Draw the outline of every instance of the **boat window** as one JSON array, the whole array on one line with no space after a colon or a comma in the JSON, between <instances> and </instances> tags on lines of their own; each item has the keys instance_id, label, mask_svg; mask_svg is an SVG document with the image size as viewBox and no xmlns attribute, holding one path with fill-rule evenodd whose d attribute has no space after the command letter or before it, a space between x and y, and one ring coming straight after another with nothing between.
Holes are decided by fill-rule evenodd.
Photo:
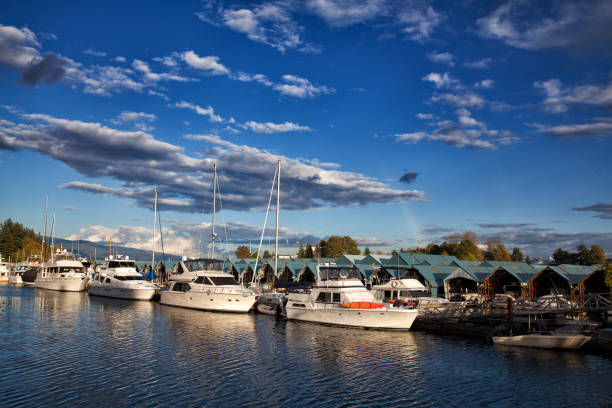
<instances>
[{"instance_id":1,"label":"boat window","mask_svg":"<svg viewBox=\"0 0 612 408\"><path fill-rule=\"evenodd\" d=\"M140 280L145 280L143 276L138 276L134 275L132 276L115 276L115 279L122 281L126 281L137 280L142 281Z\"/></svg>"},{"instance_id":2,"label":"boat window","mask_svg":"<svg viewBox=\"0 0 612 408\"><path fill-rule=\"evenodd\" d=\"M360 273L356 268L352 267L325 266L319 267L320 280L329 280L352 279L357 279L361 280L362 277Z\"/></svg>"},{"instance_id":3,"label":"boat window","mask_svg":"<svg viewBox=\"0 0 612 408\"><path fill-rule=\"evenodd\" d=\"M305 304L293 303L294 308L295 307L299 307L304 308L306 307Z\"/></svg>"},{"instance_id":4,"label":"boat window","mask_svg":"<svg viewBox=\"0 0 612 408\"><path fill-rule=\"evenodd\" d=\"M341 298L340 293L333 293L333 302L335 303L339 303Z\"/></svg>"},{"instance_id":5,"label":"boat window","mask_svg":"<svg viewBox=\"0 0 612 408\"><path fill-rule=\"evenodd\" d=\"M387 290L385 291L384 292L384 298L389 299L393 298L392 297L392 291Z\"/></svg>"},{"instance_id":6,"label":"boat window","mask_svg":"<svg viewBox=\"0 0 612 408\"><path fill-rule=\"evenodd\" d=\"M78 273L82 272L81 268L75 267L63 267L59 268L59 270L60 273L66 273L73 272Z\"/></svg>"},{"instance_id":7,"label":"boat window","mask_svg":"<svg viewBox=\"0 0 612 408\"><path fill-rule=\"evenodd\" d=\"M327 292L320 292L315 302L330 303L331 299L331 293Z\"/></svg>"},{"instance_id":8,"label":"boat window","mask_svg":"<svg viewBox=\"0 0 612 408\"><path fill-rule=\"evenodd\" d=\"M211 284L209 280L205 277L203 276L199 276L195 281L196 284L204 284L209 285Z\"/></svg>"},{"instance_id":9,"label":"boat window","mask_svg":"<svg viewBox=\"0 0 612 408\"><path fill-rule=\"evenodd\" d=\"M185 283L182 283L178 282L180 283L175 283L173 287L172 286L172 291L182 292L186 292L190 290L191 288L189 284Z\"/></svg>"},{"instance_id":10,"label":"boat window","mask_svg":"<svg viewBox=\"0 0 612 408\"><path fill-rule=\"evenodd\" d=\"M108 278L106 278L105 283L109 283L112 281Z\"/></svg>"},{"instance_id":11,"label":"boat window","mask_svg":"<svg viewBox=\"0 0 612 408\"><path fill-rule=\"evenodd\" d=\"M201 259L197 260L184 261L184 264L188 271L210 270L221 271L223 270L224 261L220 260L210 259Z\"/></svg>"},{"instance_id":12,"label":"boat window","mask_svg":"<svg viewBox=\"0 0 612 408\"><path fill-rule=\"evenodd\" d=\"M237 285L237 283L233 277L232 276L226 277L210 277L209 275L208 279L216 286L229 285Z\"/></svg>"}]
</instances>

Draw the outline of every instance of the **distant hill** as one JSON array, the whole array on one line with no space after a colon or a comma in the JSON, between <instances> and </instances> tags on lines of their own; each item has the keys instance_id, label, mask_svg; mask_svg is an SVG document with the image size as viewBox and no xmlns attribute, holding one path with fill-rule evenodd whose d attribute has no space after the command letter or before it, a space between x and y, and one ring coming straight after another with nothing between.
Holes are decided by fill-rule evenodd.
<instances>
[{"instance_id":1,"label":"distant hill","mask_svg":"<svg viewBox=\"0 0 612 408\"><path fill-rule=\"evenodd\" d=\"M60 238L55 238L55 246L62 245L63 247L76 253L77 248L82 257L94 258L94 249L98 260L103 259L108 255L109 248L107 242L94 242L81 240L77 242ZM152 251L142 250L113 244L112 249L113 254L118 254L126 256L137 261L146 262L151 263ZM166 264L167 265L175 263L181 259L181 257L173 254L165 254ZM156 252L155 258L157 263L158 261L162 260L162 254ZM50 242L49 238L47 242Z\"/></svg>"}]
</instances>

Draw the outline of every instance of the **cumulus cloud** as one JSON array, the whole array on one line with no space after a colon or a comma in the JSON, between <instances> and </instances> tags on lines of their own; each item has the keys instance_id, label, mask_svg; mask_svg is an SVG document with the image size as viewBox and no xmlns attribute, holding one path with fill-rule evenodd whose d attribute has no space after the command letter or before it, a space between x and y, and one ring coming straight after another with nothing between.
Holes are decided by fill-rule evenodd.
<instances>
[{"instance_id":1,"label":"cumulus cloud","mask_svg":"<svg viewBox=\"0 0 612 408\"><path fill-rule=\"evenodd\" d=\"M452 77L446 72L442 74L432 72L422 77L422 81L432 82L436 88L448 88L460 85L460 81Z\"/></svg>"},{"instance_id":2,"label":"cumulus cloud","mask_svg":"<svg viewBox=\"0 0 612 408\"><path fill-rule=\"evenodd\" d=\"M150 134L140 131L121 131L95 123L57 118L42 114L21 114L22 123L0 122L0 149L20 150L25 149L33 150L62 162L85 176L93 178L103 177L121 182L121 187L109 187L80 182L67 183L63 187L126 198L134 205L152 208L153 186L158 186L161 208L194 213L206 211L202 204L211 202L210 182L213 162L217 162L224 209L239 210L252 210L265 208L269 191L268 179L271 183L277 161L283 162L283 185L281 196L283 207L289 210L317 209L327 206L357 206L375 202L382 203L425 199L424 191L393 189L379 180L357 173L324 168L305 161L276 154L245 145L237 145L212 135L196 135L192 139L201 141L206 148L203 157L197 158L184 154L182 147L158 140Z\"/></svg>"},{"instance_id":3,"label":"cumulus cloud","mask_svg":"<svg viewBox=\"0 0 612 408\"><path fill-rule=\"evenodd\" d=\"M436 27L444 21L445 17L426 2L410 1L406 1L401 5L397 15L397 19L398 23L401 27L400 31L407 36L411 40L423 43L431 39L432 34Z\"/></svg>"},{"instance_id":4,"label":"cumulus cloud","mask_svg":"<svg viewBox=\"0 0 612 408\"><path fill-rule=\"evenodd\" d=\"M406 172L400 177L399 182L409 184L415 181L418 175L418 173L416 172Z\"/></svg>"},{"instance_id":5,"label":"cumulus cloud","mask_svg":"<svg viewBox=\"0 0 612 408\"><path fill-rule=\"evenodd\" d=\"M194 68L209 74L214 75L226 75L229 73L229 69L219 62L219 57L215 56L211 56L201 57L197 55L194 51L187 51L182 53L181 57L185 63Z\"/></svg>"},{"instance_id":6,"label":"cumulus cloud","mask_svg":"<svg viewBox=\"0 0 612 408\"><path fill-rule=\"evenodd\" d=\"M586 2L575 0L566 0L553 3L552 7L537 3L511 1L496 8L492 13L476 21L481 36L500 40L513 47L533 50L538 49L568 47L602 47L607 50L612 40L612 3L606 0L597 0Z\"/></svg>"},{"instance_id":7,"label":"cumulus cloud","mask_svg":"<svg viewBox=\"0 0 612 408\"><path fill-rule=\"evenodd\" d=\"M603 219L612 219L612 203L601 202L590 206L576 207L572 207L572 210L577 211L584 211L595 212L599 213L595 217Z\"/></svg>"},{"instance_id":8,"label":"cumulus cloud","mask_svg":"<svg viewBox=\"0 0 612 408\"><path fill-rule=\"evenodd\" d=\"M300 131L312 131L312 129L307 126L302 126L291 122L277 123L268 122L262 123L251 121L247 121L243 126L244 128L248 128L257 133L261 133L268 134L285 132Z\"/></svg>"},{"instance_id":9,"label":"cumulus cloud","mask_svg":"<svg viewBox=\"0 0 612 408\"><path fill-rule=\"evenodd\" d=\"M267 45L283 53L289 49L293 49L303 52L320 52L320 47L305 41L302 37L303 27L296 22L292 16L293 8L292 3L278 2L265 2L250 8L243 6L233 6L226 8L221 4L217 5L212 2L205 2L203 11L196 13L200 20L219 26L223 26L247 36L249 40Z\"/></svg>"},{"instance_id":10,"label":"cumulus cloud","mask_svg":"<svg viewBox=\"0 0 612 408\"><path fill-rule=\"evenodd\" d=\"M67 63L66 60L53 53L48 53L41 57L36 57L32 59L30 63L22 72L21 77L21 81L29 85L34 86L40 82L43 82L47 84L52 84L62 79L66 72Z\"/></svg>"},{"instance_id":11,"label":"cumulus cloud","mask_svg":"<svg viewBox=\"0 0 612 408\"><path fill-rule=\"evenodd\" d=\"M335 90L326 86L320 86L314 85L307 79L292 75L284 75L282 78L284 83L276 84L272 87L283 95L299 98L313 98L321 94L329 94L335 92Z\"/></svg>"},{"instance_id":12,"label":"cumulus cloud","mask_svg":"<svg viewBox=\"0 0 612 408\"><path fill-rule=\"evenodd\" d=\"M453 55L447 52L441 52L433 51L429 53L428 52L427 57L430 61L438 63L442 63L450 66L454 66L455 64Z\"/></svg>"},{"instance_id":13,"label":"cumulus cloud","mask_svg":"<svg viewBox=\"0 0 612 408\"><path fill-rule=\"evenodd\" d=\"M26 27L20 29L12 26L5 26L0 24L0 64L6 65L15 68L19 68L23 69L27 67L33 59L39 56L39 51L40 45L37 40L36 35Z\"/></svg>"}]
</instances>

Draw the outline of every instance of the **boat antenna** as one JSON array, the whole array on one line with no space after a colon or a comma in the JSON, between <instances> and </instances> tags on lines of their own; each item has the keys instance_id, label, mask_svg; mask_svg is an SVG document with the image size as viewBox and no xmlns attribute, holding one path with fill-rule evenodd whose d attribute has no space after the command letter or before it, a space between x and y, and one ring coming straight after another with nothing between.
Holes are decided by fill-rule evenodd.
<instances>
[{"instance_id":1,"label":"boat antenna","mask_svg":"<svg viewBox=\"0 0 612 408\"><path fill-rule=\"evenodd\" d=\"M214 255L215 237L216 236L215 231L215 223L216 201L216 180L217 176L216 169L216 163L217 162L213 163L213 204L212 219L211 242L211 259L214 259Z\"/></svg>"},{"instance_id":2,"label":"boat antenna","mask_svg":"<svg viewBox=\"0 0 612 408\"><path fill-rule=\"evenodd\" d=\"M278 240L279 218L279 214L280 192L280 172L281 160L278 160L278 164L277 171L278 174L277 179L277 183L276 206L276 216L275 239L275 259L274 276L276 276L278 268Z\"/></svg>"},{"instance_id":3,"label":"boat antenna","mask_svg":"<svg viewBox=\"0 0 612 408\"><path fill-rule=\"evenodd\" d=\"M153 232L152 253L152 257L151 270L154 271L155 255L155 249L156 233L157 211L157 187L155 187L154 204L154 209L153 228Z\"/></svg>"},{"instance_id":4,"label":"boat antenna","mask_svg":"<svg viewBox=\"0 0 612 408\"><path fill-rule=\"evenodd\" d=\"M41 244L41 263L44 262L44 248L46 241L47 218L47 212L48 196L47 194L45 202L44 217L43 226L44 224L44 231Z\"/></svg>"},{"instance_id":5,"label":"boat antenna","mask_svg":"<svg viewBox=\"0 0 612 408\"><path fill-rule=\"evenodd\" d=\"M265 233L268 216L275 185L277 178L278 172L278 168L277 168L274 175L273 182L271 188L268 205L266 211L263 228L261 233L259 245L256 258L255 267L251 283L255 283L255 273L257 270L258 261L260 257L264 234Z\"/></svg>"},{"instance_id":6,"label":"boat antenna","mask_svg":"<svg viewBox=\"0 0 612 408\"><path fill-rule=\"evenodd\" d=\"M166 262L165 258L165 254L163 241L163 237L160 212L158 209L157 214L158 218L159 230L161 246L162 254L162 258L164 266L165 266Z\"/></svg>"}]
</instances>

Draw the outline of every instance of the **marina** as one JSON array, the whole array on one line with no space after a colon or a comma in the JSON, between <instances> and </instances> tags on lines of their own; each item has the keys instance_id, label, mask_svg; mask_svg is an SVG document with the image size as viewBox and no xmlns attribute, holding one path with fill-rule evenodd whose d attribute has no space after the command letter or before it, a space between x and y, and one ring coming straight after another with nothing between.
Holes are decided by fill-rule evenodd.
<instances>
[{"instance_id":1,"label":"marina","mask_svg":"<svg viewBox=\"0 0 612 408\"><path fill-rule=\"evenodd\" d=\"M26 287L2 285L0 289L0 343L4 346L0 358L0 406L65 405L76 406L103 405L164 406L352 406L569 406L602 407L612 400L609 378L612 374L612 359L598 354L491 345L481 340L416 331L398 332L364 330L279 320L267 315L215 313L161 306L154 302L131 301L89 296L85 293L48 291Z\"/></svg>"}]
</instances>

